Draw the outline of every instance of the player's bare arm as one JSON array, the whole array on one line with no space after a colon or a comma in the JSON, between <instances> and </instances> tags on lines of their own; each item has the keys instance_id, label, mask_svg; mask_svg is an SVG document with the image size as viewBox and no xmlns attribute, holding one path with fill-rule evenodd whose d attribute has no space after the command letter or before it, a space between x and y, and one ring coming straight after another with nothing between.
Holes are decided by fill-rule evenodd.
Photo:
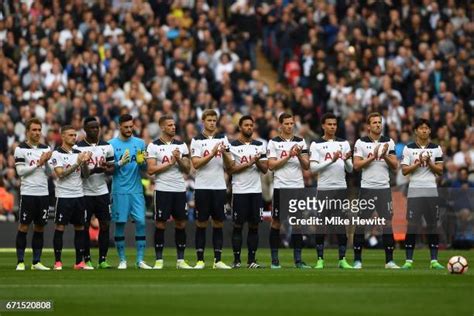
<instances>
[{"instance_id":1,"label":"player's bare arm","mask_svg":"<svg viewBox=\"0 0 474 316\"><path fill-rule=\"evenodd\" d=\"M332 157L333 158L329 161L320 163L319 161L314 160L310 161L310 170L315 174L320 172L327 168L329 166L336 162L340 157L342 152L338 151L337 152L333 152Z\"/></svg>"},{"instance_id":2,"label":"player's bare arm","mask_svg":"<svg viewBox=\"0 0 474 316\"><path fill-rule=\"evenodd\" d=\"M289 155L282 158L281 159L273 158L273 157L268 159L268 169L272 171L273 171L277 170L281 168L288 162L291 157L292 159L291 155Z\"/></svg>"},{"instance_id":3,"label":"player's bare arm","mask_svg":"<svg viewBox=\"0 0 474 316\"><path fill-rule=\"evenodd\" d=\"M74 172L84 164L89 158L85 159L86 158L86 154L85 152L78 154L77 162L70 166L69 168L57 167L53 168L56 175L59 179L62 179L67 177Z\"/></svg>"},{"instance_id":4,"label":"player's bare arm","mask_svg":"<svg viewBox=\"0 0 474 316\"><path fill-rule=\"evenodd\" d=\"M378 158L378 153L380 146L380 144L378 144L374 149L373 154L371 157L367 158L364 159L364 158L357 156L354 157L354 169L357 171L359 171L369 166L372 162Z\"/></svg>"},{"instance_id":5,"label":"player's bare arm","mask_svg":"<svg viewBox=\"0 0 474 316\"><path fill-rule=\"evenodd\" d=\"M176 148L172 153L174 159L178 165L178 167L182 173L189 174L191 168L189 159L186 157L182 157L180 153L179 149Z\"/></svg>"},{"instance_id":6,"label":"player's bare arm","mask_svg":"<svg viewBox=\"0 0 474 316\"><path fill-rule=\"evenodd\" d=\"M302 147L296 145L291 149L293 150L295 155L298 159L301 166L303 170L309 170L310 166L308 154L302 152Z\"/></svg>"},{"instance_id":7,"label":"player's bare arm","mask_svg":"<svg viewBox=\"0 0 474 316\"><path fill-rule=\"evenodd\" d=\"M228 148L225 147L223 143L222 144L219 148L219 150L223 158L224 166L226 170L232 169L231 168L233 164L233 160L232 160L230 152L228 152Z\"/></svg>"},{"instance_id":8,"label":"player's bare arm","mask_svg":"<svg viewBox=\"0 0 474 316\"><path fill-rule=\"evenodd\" d=\"M266 160L260 160L261 156L259 154L258 157L256 159L256 165L259 170L264 174L266 174L268 170L268 161Z\"/></svg>"},{"instance_id":9,"label":"player's bare arm","mask_svg":"<svg viewBox=\"0 0 474 316\"><path fill-rule=\"evenodd\" d=\"M173 155L179 167L180 171L188 175L191 169L191 165L190 161L188 157L182 157L178 149L176 149L173 151Z\"/></svg>"},{"instance_id":10,"label":"player's bare arm","mask_svg":"<svg viewBox=\"0 0 474 316\"><path fill-rule=\"evenodd\" d=\"M260 156L259 155L257 156L253 156L248 162L236 165L235 161L233 162L228 170L229 174L238 174L244 171L252 166L252 165L257 164L257 162Z\"/></svg>"},{"instance_id":11,"label":"player's bare arm","mask_svg":"<svg viewBox=\"0 0 474 316\"><path fill-rule=\"evenodd\" d=\"M81 173L81 177L84 178L88 178L90 175L90 169L89 169L87 161L92 157L92 152L86 152L83 158L84 160L80 165Z\"/></svg>"},{"instance_id":12,"label":"player's bare arm","mask_svg":"<svg viewBox=\"0 0 474 316\"><path fill-rule=\"evenodd\" d=\"M391 154L387 154L388 152L389 144L387 143L385 143L381 156L387 164L388 165L390 169L395 170L398 168L398 161L395 155Z\"/></svg>"},{"instance_id":13,"label":"player's bare arm","mask_svg":"<svg viewBox=\"0 0 474 316\"><path fill-rule=\"evenodd\" d=\"M442 162L438 163L433 162L429 157L424 157L426 160L427 165L430 170L437 176L439 176L443 174L443 164Z\"/></svg>"},{"instance_id":14,"label":"player's bare arm","mask_svg":"<svg viewBox=\"0 0 474 316\"><path fill-rule=\"evenodd\" d=\"M104 173L107 175L113 175L115 168L115 166L113 162L103 162L102 167L104 169Z\"/></svg>"},{"instance_id":15,"label":"player's bare arm","mask_svg":"<svg viewBox=\"0 0 474 316\"><path fill-rule=\"evenodd\" d=\"M423 152L419 154L419 159L412 165L402 165L402 173L405 177L406 176L412 173L418 169L421 165L422 164Z\"/></svg>"},{"instance_id":16,"label":"player's bare arm","mask_svg":"<svg viewBox=\"0 0 474 316\"><path fill-rule=\"evenodd\" d=\"M196 170L201 168L211 161L217 154L219 151L219 146L220 148L221 144L216 144L209 155L204 157L192 157L191 160L193 166Z\"/></svg>"},{"instance_id":17,"label":"player's bare arm","mask_svg":"<svg viewBox=\"0 0 474 316\"><path fill-rule=\"evenodd\" d=\"M175 165L177 161L175 157L171 157L170 161L165 163L159 164L157 164L157 159L155 158L148 158L147 161L147 174L151 176L152 175L163 173L171 168Z\"/></svg>"},{"instance_id":18,"label":"player's bare arm","mask_svg":"<svg viewBox=\"0 0 474 316\"><path fill-rule=\"evenodd\" d=\"M112 175L114 171L115 167L114 163L112 162L108 162L104 161L94 166L94 168L90 169L90 175L95 174L105 173L107 175Z\"/></svg>"}]
</instances>

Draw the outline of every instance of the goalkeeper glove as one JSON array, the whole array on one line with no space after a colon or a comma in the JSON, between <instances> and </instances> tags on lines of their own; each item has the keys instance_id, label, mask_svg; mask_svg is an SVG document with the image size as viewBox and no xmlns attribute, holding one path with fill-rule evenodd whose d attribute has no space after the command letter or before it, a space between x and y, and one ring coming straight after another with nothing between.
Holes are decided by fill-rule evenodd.
<instances>
[{"instance_id":1,"label":"goalkeeper glove","mask_svg":"<svg viewBox=\"0 0 474 316\"><path fill-rule=\"evenodd\" d=\"M136 160L137 164L141 165L142 164L145 162L145 152L140 150L138 150L136 154Z\"/></svg>"},{"instance_id":2,"label":"goalkeeper glove","mask_svg":"<svg viewBox=\"0 0 474 316\"><path fill-rule=\"evenodd\" d=\"M124 153L119 161L119 166L123 166L130 162L130 154L129 149L126 149L125 153Z\"/></svg>"}]
</instances>

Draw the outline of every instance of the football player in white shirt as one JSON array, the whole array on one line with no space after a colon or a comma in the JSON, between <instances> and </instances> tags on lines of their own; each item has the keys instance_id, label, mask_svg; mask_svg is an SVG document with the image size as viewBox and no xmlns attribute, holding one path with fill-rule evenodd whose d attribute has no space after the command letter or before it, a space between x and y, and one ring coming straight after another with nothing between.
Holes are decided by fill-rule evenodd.
<instances>
[{"instance_id":1,"label":"football player in white shirt","mask_svg":"<svg viewBox=\"0 0 474 316\"><path fill-rule=\"evenodd\" d=\"M51 158L52 152L48 146L40 143L42 125L40 120L36 118L32 118L26 122L26 141L19 144L14 153L16 170L21 179L20 214L18 232L16 238L17 265L16 270L22 271L25 270L24 255L27 242L27 232L32 221L34 224L34 230L32 240L33 259L32 270L51 270L40 262L44 239L44 227L47 223L49 205L48 174L50 170L47 162Z\"/></svg>"},{"instance_id":2,"label":"football player in white shirt","mask_svg":"<svg viewBox=\"0 0 474 316\"><path fill-rule=\"evenodd\" d=\"M99 123L95 117L88 117L84 119L84 130L86 135L85 139L79 142L74 148L82 152L91 152L92 155L88 162L88 166L90 170L90 174L88 178L83 180L84 196L84 201L86 210L85 231L84 235L85 237L84 260L87 266L92 266L90 251L90 239L89 232L90 222L93 215L99 220L99 234L98 238L99 254L98 268L103 269L108 269L112 267L106 260L109 246L110 209L110 196L106 180L108 175L112 175L114 171L114 151L112 146L106 142L99 139L100 131L100 127Z\"/></svg>"},{"instance_id":3,"label":"football player in white shirt","mask_svg":"<svg viewBox=\"0 0 474 316\"><path fill-rule=\"evenodd\" d=\"M197 256L197 262L194 269L202 269L205 267L204 258L204 250L206 242L206 230L210 216L212 219L214 255L215 257L213 268L218 269L231 269L231 267L222 262L221 257L223 242L223 227L225 216L226 192L226 183L225 179L224 168L229 168L232 163L230 156L228 152L229 143L225 135L217 133L217 112L213 110L205 110L202 115L203 126L204 131L192 139L191 144L191 161L193 166L196 170L195 183L196 227L196 235L195 239Z\"/></svg>"},{"instance_id":4,"label":"football player in white shirt","mask_svg":"<svg viewBox=\"0 0 474 316\"><path fill-rule=\"evenodd\" d=\"M413 256L417 232L421 226L423 217L427 224L428 241L430 249L431 260L429 268L441 270L445 268L438 261L438 254L439 236L436 230L439 217L439 212L438 207L439 201L436 181L436 177L442 175L443 169L443 153L440 146L430 142L431 127L429 121L425 119L420 119L415 122L414 129L416 137L414 142L407 145L403 150L402 171L404 176L410 175L410 180L408 189L407 214L408 227L405 239L406 255L406 261L402 269L413 269Z\"/></svg>"},{"instance_id":5,"label":"football player in white shirt","mask_svg":"<svg viewBox=\"0 0 474 316\"><path fill-rule=\"evenodd\" d=\"M65 225L70 223L74 225L74 242L76 254L76 260L74 266L74 270L90 270L94 269L83 262L84 249L84 237L85 211L82 177L86 177L90 174L87 163L93 154L90 152L81 152L73 148L76 142L77 133L71 125L66 125L61 128L62 145L54 151L50 161L52 167L57 178L56 185L56 205L55 220L56 226L54 234L53 244L55 255L55 261L54 270L62 270L62 266L61 256L63 245L63 236Z\"/></svg>"},{"instance_id":6,"label":"football player in white shirt","mask_svg":"<svg viewBox=\"0 0 474 316\"><path fill-rule=\"evenodd\" d=\"M318 174L317 190L317 199L331 201L329 205L321 211L320 216L324 217L335 217L346 218L345 210L341 209L331 209L332 201L340 200L340 205L348 198L347 193L346 172L351 173L353 169L351 157L352 155L350 146L348 141L336 137L337 125L337 117L332 113L325 113L321 119L321 124L324 134L321 138L311 143L310 150L310 167L312 172ZM347 236L344 226L330 227L322 226L316 234L316 247L318 258L315 268L320 269L324 268L324 239L327 228L336 232L338 241L339 262L338 267L344 269L352 269L352 267L347 261L345 257L347 245Z\"/></svg>"},{"instance_id":7,"label":"football player in white shirt","mask_svg":"<svg viewBox=\"0 0 474 316\"><path fill-rule=\"evenodd\" d=\"M272 221L270 235L271 258L272 258L271 268L276 269L281 268L278 256L278 249L281 241L280 236L280 196L281 190L290 189L297 189L304 188L303 170L309 170L308 147L303 139L294 135L294 119L292 115L284 113L279 116L280 130L280 135L270 140L267 147L268 167L274 174L274 184ZM296 233L291 236L294 249L294 259L296 268L312 268L303 262L301 257L303 242L302 234Z\"/></svg>"},{"instance_id":8,"label":"football player in white shirt","mask_svg":"<svg viewBox=\"0 0 474 316\"><path fill-rule=\"evenodd\" d=\"M393 260L394 240L391 220L393 215L389 171L390 169L395 170L398 168L398 163L395 153L395 145L392 139L382 135L382 117L380 113L373 112L369 114L367 118L367 123L369 128L369 132L368 136L358 139L354 147L354 169L362 172L361 181L361 187L359 193L359 201L366 201L359 204L367 207L361 208L358 214L359 218L369 218L375 210L381 219L385 219L385 225L382 227L383 231L383 241L385 252L385 269L399 269ZM365 242L364 235L365 226L357 226L354 235L354 268L358 269L362 269L362 248Z\"/></svg>"},{"instance_id":9,"label":"football player in white shirt","mask_svg":"<svg viewBox=\"0 0 474 316\"><path fill-rule=\"evenodd\" d=\"M248 233L247 238L248 254L247 267L253 269L261 267L256 260L256 253L258 245L258 226L261 220L263 209L263 204L261 180L260 176L268 171L266 151L262 142L252 139L254 131L254 121L251 116L245 115L240 118L239 123L240 134L238 139L232 142L230 147L233 163L229 171L232 176L232 200L233 218L234 224L232 238L232 244L234 256L233 268L241 268L241 262L240 256L242 245L242 228L246 221L248 224Z\"/></svg>"},{"instance_id":10,"label":"football player in white shirt","mask_svg":"<svg viewBox=\"0 0 474 316\"><path fill-rule=\"evenodd\" d=\"M156 261L153 269L163 269L163 259L164 237L166 226L166 222L172 214L175 224L175 241L177 252L177 258L176 269L192 269L184 259L184 255L186 244L186 222L187 218L186 205L186 187L183 174L189 174L190 170L189 151L186 144L174 138L176 134L176 126L173 117L169 116L161 116L158 122L162 133L159 139L148 145L147 152L147 171L150 176L155 176L154 212L155 226L154 243L155 247Z\"/></svg>"}]
</instances>

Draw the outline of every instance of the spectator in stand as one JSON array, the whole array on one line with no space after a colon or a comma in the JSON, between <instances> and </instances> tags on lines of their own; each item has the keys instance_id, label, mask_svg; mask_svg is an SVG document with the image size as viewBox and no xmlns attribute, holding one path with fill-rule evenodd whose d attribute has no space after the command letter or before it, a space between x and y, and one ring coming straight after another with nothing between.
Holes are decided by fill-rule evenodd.
<instances>
[{"instance_id":1,"label":"spectator in stand","mask_svg":"<svg viewBox=\"0 0 474 316\"><path fill-rule=\"evenodd\" d=\"M13 215L14 199L14 195L8 192L7 191L3 180L1 176L0 179L0 222L9 221L13 222L15 220L15 216Z\"/></svg>"}]
</instances>

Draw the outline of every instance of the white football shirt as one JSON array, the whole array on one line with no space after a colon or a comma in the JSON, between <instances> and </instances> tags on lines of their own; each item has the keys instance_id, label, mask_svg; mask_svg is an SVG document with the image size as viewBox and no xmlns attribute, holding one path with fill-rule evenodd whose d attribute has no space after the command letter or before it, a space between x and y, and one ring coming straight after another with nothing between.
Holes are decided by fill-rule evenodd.
<instances>
[{"instance_id":1,"label":"white football shirt","mask_svg":"<svg viewBox=\"0 0 474 316\"><path fill-rule=\"evenodd\" d=\"M173 139L170 143L166 143L160 139L159 139L149 144L147 148L148 158L156 159L157 165L168 163L171 161L173 154L174 149L178 149L180 153L180 157L189 157L189 151L187 145L180 141ZM186 187L183 175L179 168L177 162L174 166L161 173L155 175L155 190L169 192L186 192Z\"/></svg>"},{"instance_id":2,"label":"white football shirt","mask_svg":"<svg viewBox=\"0 0 474 316\"><path fill-rule=\"evenodd\" d=\"M422 164L419 168L409 175L410 178L408 192L408 197L434 196L438 196L437 190L436 177L426 164ZM419 156L420 154L429 156L431 161L437 164L439 163L443 163L443 153L441 147L430 142L426 147L420 147L417 143L413 142L408 144L403 151L403 158L401 164L408 166L415 164L419 161Z\"/></svg>"},{"instance_id":3,"label":"white football shirt","mask_svg":"<svg viewBox=\"0 0 474 316\"><path fill-rule=\"evenodd\" d=\"M321 138L312 142L310 148L310 161L314 161L320 163L332 161L333 155L334 152L341 151L343 155L345 155L352 150L351 149L348 141L343 139L337 138L334 140L326 140ZM318 173L318 181L317 186L318 190L334 190L347 188L346 178L345 163L341 158L332 163Z\"/></svg>"},{"instance_id":4,"label":"white football shirt","mask_svg":"<svg viewBox=\"0 0 474 316\"><path fill-rule=\"evenodd\" d=\"M48 185L48 177L46 173L46 166L44 165L39 168L37 168L30 174L21 177L21 182L20 189L21 195L44 196L49 196ZM15 150L14 155L16 166L25 166L30 167L34 166L38 163L41 156L44 152L50 152L50 147L40 143L38 146L34 147L29 146L26 142L22 142Z\"/></svg>"},{"instance_id":5,"label":"white football shirt","mask_svg":"<svg viewBox=\"0 0 474 316\"><path fill-rule=\"evenodd\" d=\"M76 170L66 177L62 179L55 179L55 190L57 198L71 198L82 197L84 196L83 185L80 168L77 168ZM60 148L55 149L50 160L50 164L53 170L58 167L62 167L66 170L71 166L77 163L77 159L80 151L76 149L74 149L70 152L65 151L62 147L58 147Z\"/></svg>"},{"instance_id":6,"label":"white football shirt","mask_svg":"<svg viewBox=\"0 0 474 316\"><path fill-rule=\"evenodd\" d=\"M226 186L224 171L224 163L222 155L219 153L214 157L204 166L197 170L195 180L195 189L225 190ZM211 154L214 147L219 143L223 143L226 148L230 147L227 137L223 134L219 134L212 137L207 137L201 133L192 139L191 144L191 157L205 157Z\"/></svg>"},{"instance_id":7,"label":"white football shirt","mask_svg":"<svg viewBox=\"0 0 474 316\"><path fill-rule=\"evenodd\" d=\"M236 194L255 193L260 193L262 192L260 172L255 163L252 166L239 173L232 175L232 192ZM232 158L236 165L246 164L254 157L260 154L260 160L264 161L267 160L266 154L266 150L262 142L253 139L250 143L243 143L238 140L236 140L230 143L230 151Z\"/></svg>"},{"instance_id":8,"label":"white football shirt","mask_svg":"<svg viewBox=\"0 0 474 316\"><path fill-rule=\"evenodd\" d=\"M383 150L383 146L387 143L389 144L387 155L395 155L395 145L392 139L388 137L381 136L377 142L367 136L357 140L354 147L354 156L365 159L373 156L373 152L376 146L380 144L379 150L379 158L371 162L368 167L362 169L361 188L375 189L390 188L390 183L389 168L384 159L380 157Z\"/></svg>"},{"instance_id":9,"label":"white football shirt","mask_svg":"<svg viewBox=\"0 0 474 316\"><path fill-rule=\"evenodd\" d=\"M304 188L303 170L302 169L298 157L295 156L289 159L285 165L274 171L273 175L274 177L274 188L278 189L281 188ZM267 149L267 155L268 159L272 158L281 159L286 157L290 154L291 148L295 145L302 147L302 154L308 154L308 149L306 143L302 138L295 136L291 140L286 140L278 136L269 141Z\"/></svg>"},{"instance_id":10,"label":"white football shirt","mask_svg":"<svg viewBox=\"0 0 474 316\"><path fill-rule=\"evenodd\" d=\"M101 141L97 144L90 144L84 140L76 144L74 148L82 152L87 151L93 152L91 158L88 162L88 166L91 171L95 166L99 167L103 162L114 162L114 151L112 146L105 141ZM109 193L106 180L108 176L104 173L96 173L90 175L87 179L83 179L83 187L85 196L98 196L103 195Z\"/></svg>"}]
</instances>

